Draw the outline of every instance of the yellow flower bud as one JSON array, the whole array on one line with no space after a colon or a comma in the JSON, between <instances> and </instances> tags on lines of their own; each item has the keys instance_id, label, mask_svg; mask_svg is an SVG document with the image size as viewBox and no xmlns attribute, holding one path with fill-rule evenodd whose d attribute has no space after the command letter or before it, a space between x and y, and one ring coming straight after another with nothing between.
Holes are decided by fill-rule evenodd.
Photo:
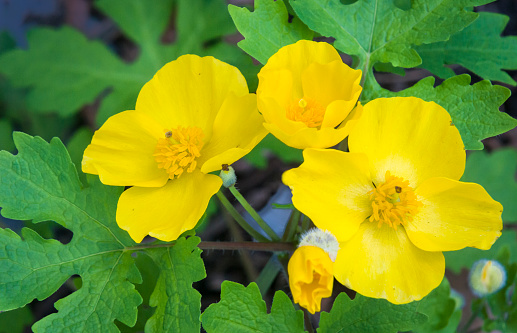
<instances>
[{"instance_id":1,"label":"yellow flower bud","mask_svg":"<svg viewBox=\"0 0 517 333\"><path fill-rule=\"evenodd\" d=\"M333 262L324 250L315 246L301 246L293 254L288 264L289 283L294 302L305 308L311 313L319 312L321 308L321 299L331 296L333 285Z\"/></svg>"}]
</instances>

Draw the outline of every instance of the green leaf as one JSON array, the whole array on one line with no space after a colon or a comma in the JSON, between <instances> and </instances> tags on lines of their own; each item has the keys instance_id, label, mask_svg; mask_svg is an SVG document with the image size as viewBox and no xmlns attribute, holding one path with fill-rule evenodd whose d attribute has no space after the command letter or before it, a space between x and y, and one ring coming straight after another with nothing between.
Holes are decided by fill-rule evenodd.
<instances>
[{"instance_id":1,"label":"green leaf","mask_svg":"<svg viewBox=\"0 0 517 333\"><path fill-rule=\"evenodd\" d=\"M302 162L303 160L302 150L293 148L286 145L269 133L252 151L245 156L245 159L249 162L254 166L262 169L267 166L267 154L272 153L285 163Z\"/></svg>"},{"instance_id":2,"label":"green leaf","mask_svg":"<svg viewBox=\"0 0 517 333\"><path fill-rule=\"evenodd\" d=\"M445 277L441 284L428 295L420 301L418 303L418 311L428 316L428 320L425 323L413 329L413 332L418 333L426 333L428 332L433 333L445 328L448 324L451 317L455 309L456 302L450 296L450 286L448 281Z\"/></svg>"},{"instance_id":3,"label":"green leaf","mask_svg":"<svg viewBox=\"0 0 517 333\"><path fill-rule=\"evenodd\" d=\"M427 316L418 312L418 302L415 302L403 305L394 305L385 300L369 298L357 294L353 301L343 292L337 296L330 312L322 312L320 319L320 326L317 331L321 333L331 332L334 333L338 332L349 333L380 332L387 333L412 330L420 326L427 320Z\"/></svg>"},{"instance_id":4,"label":"green leaf","mask_svg":"<svg viewBox=\"0 0 517 333\"><path fill-rule=\"evenodd\" d=\"M0 313L0 327L2 328L2 332L15 333L24 333L26 327L30 326L34 321L34 317L28 305L24 307L11 311Z\"/></svg>"},{"instance_id":5,"label":"green leaf","mask_svg":"<svg viewBox=\"0 0 517 333\"><path fill-rule=\"evenodd\" d=\"M298 18L294 17L291 23L289 22L288 12L283 1L259 0L255 0L255 9L253 13L247 9L229 5L228 9L237 29L246 38L239 42L238 46L261 63L265 64L269 58L282 47L296 42L302 39L312 40L313 34Z\"/></svg>"},{"instance_id":6,"label":"green leaf","mask_svg":"<svg viewBox=\"0 0 517 333\"><path fill-rule=\"evenodd\" d=\"M370 69L375 62L390 63L396 67L403 67L408 68L418 66L421 62L421 58L412 46L447 40L451 34L461 30L477 19L477 14L465 9L465 7L485 4L494 0L419 0L411 1L411 9L405 10L400 9L391 1L367 0L360 0L351 4L345 5L339 0L290 0L291 4L296 13L309 28L325 36L336 38L335 47L348 54L358 56L361 61L361 68Z\"/></svg>"},{"instance_id":7,"label":"green leaf","mask_svg":"<svg viewBox=\"0 0 517 333\"><path fill-rule=\"evenodd\" d=\"M509 89L501 86L493 85L487 80L470 85L470 75L459 75L446 80L434 89L435 78L431 77L424 78L411 87L399 92L391 92L380 87L370 73L368 73L362 100L367 101L375 98L401 96L406 97L411 96L418 97L424 100L436 102L448 111L451 116L453 124L457 127L467 150L483 150L483 144L480 140L503 133L517 126L517 120L505 113L498 111L500 107L510 95Z\"/></svg>"},{"instance_id":8,"label":"green leaf","mask_svg":"<svg viewBox=\"0 0 517 333\"><path fill-rule=\"evenodd\" d=\"M150 298L150 306L157 308L154 314L147 322L145 332L200 332L201 296L192 286L192 282L196 282L206 277L203 261L200 256L201 251L197 246L201 239L197 237L191 237L187 239L183 238L178 239L173 247L167 248L151 248L146 250L147 254L151 256L161 271L155 288Z\"/></svg>"},{"instance_id":9,"label":"green leaf","mask_svg":"<svg viewBox=\"0 0 517 333\"><path fill-rule=\"evenodd\" d=\"M477 20L463 30L453 35L448 41L421 45L414 47L422 58L421 67L425 68L444 79L455 75L453 70L445 65L458 64L466 68L485 79L498 81L513 85L517 84L503 69L517 69L517 36L500 37L509 20L509 16L481 11Z\"/></svg>"},{"instance_id":10,"label":"green leaf","mask_svg":"<svg viewBox=\"0 0 517 333\"><path fill-rule=\"evenodd\" d=\"M446 267L455 273L460 273L462 268L469 269L475 261L482 259L495 259L500 249L507 246L510 254L510 262L514 263L517 262L517 235L515 230L503 230L502 234L492 246L490 250L482 250L474 248L466 248L458 251L444 252L444 254L446 261Z\"/></svg>"},{"instance_id":11,"label":"green leaf","mask_svg":"<svg viewBox=\"0 0 517 333\"><path fill-rule=\"evenodd\" d=\"M86 182L86 175L82 171L82 160L84 151L91 142L93 133L90 129L84 127L75 131L75 132L68 142L67 147L70 157L72 161L76 167L81 182Z\"/></svg>"},{"instance_id":12,"label":"green leaf","mask_svg":"<svg viewBox=\"0 0 517 333\"><path fill-rule=\"evenodd\" d=\"M512 148L506 148L494 152L490 154L484 151L476 152L472 152L467 159L465 171L461 181L478 183L483 186L493 199L500 202L503 206L503 212L502 217L504 222L514 223L517 222L517 187L517 183L515 179L515 175L517 171L517 151Z\"/></svg>"},{"instance_id":13,"label":"green leaf","mask_svg":"<svg viewBox=\"0 0 517 333\"><path fill-rule=\"evenodd\" d=\"M134 244L126 232L118 228L115 223L115 207L122 188L104 186L94 177L90 177L89 188L83 188L65 148L59 139L53 139L50 144L37 137L33 138L23 133L15 133L14 140L19 153L14 156L4 151L0 153L0 200L1 212L4 217L21 220L31 219L35 222L52 220L75 233L72 240L65 245L56 240L43 238L33 230L26 228L22 229L22 238L9 229L0 229L0 270L3 274L0 284L0 310L9 310L21 307L36 298L42 300L50 296L70 277L77 274L82 278L82 288L54 304L58 312L45 317L33 326L34 332L53 332L58 331L119 332L114 323L115 318L129 326L135 325L138 304L142 301L133 284L141 282L141 277L128 251L123 249Z\"/></svg>"},{"instance_id":14,"label":"green leaf","mask_svg":"<svg viewBox=\"0 0 517 333\"><path fill-rule=\"evenodd\" d=\"M101 124L111 115L134 107L139 90L164 64L186 53L203 53L203 43L232 31L231 21L222 0L178 0L177 21L177 42L172 45L161 44L161 37L170 20L173 0L97 0L94 5L113 19L125 34L140 46L139 58L133 63L127 64L115 55L104 45L96 41L89 41L80 33L68 27L55 30L44 28L37 28L31 31L28 36L29 50L13 50L0 56L0 72L6 75L16 86L32 88L28 96L28 105L33 111L44 112L55 111L62 115L73 115L83 105L91 102L102 93L108 93L101 103L96 121Z\"/></svg>"},{"instance_id":15,"label":"green leaf","mask_svg":"<svg viewBox=\"0 0 517 333\"><path fill-rule=\"evenodd\" d=\"M238 332L242 333L251 332L269 332L273 333L282 332L304 332L303 314L302 311L295 311L293 304L287 295L281 291L277 291L275 294L270 314L267 314L266 303L262 300L258 286L254 283L250 283L248 287L229 281L223 281L221 288L221 301L208 307L201 316L203 327L208 333L215 332Z\"/></svg>"}]
</instances>

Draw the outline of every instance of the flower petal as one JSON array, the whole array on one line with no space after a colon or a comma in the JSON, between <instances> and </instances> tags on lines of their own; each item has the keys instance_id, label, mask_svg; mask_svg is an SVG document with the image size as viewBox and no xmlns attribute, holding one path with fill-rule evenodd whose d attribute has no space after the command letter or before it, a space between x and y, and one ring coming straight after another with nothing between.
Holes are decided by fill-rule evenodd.
<instances>
[{"instance_id":1,"label":"flower petal","mask_svg":"<svg viewBox=\"0 0 517 333\"><path fill-rule=\"evenodd\" d=\"M126 111L110 117L100 129L95 132L91 143L86 149L83 156L82 169L84 173L98 174L102 183L107 185L156 187L163 186L169 177L163 169L159 169L153 156L159 136L163 136L163 129L155 121L143 114L135 111Z\"/></svg>"},{"instance_id":2,"label":"flower petal","mask_svg":"<svg viewBox=\"0 0 517 333\"><path fill-rule=\"evenodd\" d=\"M350 151L364 153L368 156L373 179L375 183L381 183L384 179L387 170L393 175L408 180L414 189L423 181L432 177L445 177L458 180L463 173L465 165L465 150L459 132L452 123L449 114L440 106L432 102L426 102L415 97L384 98L373 100L364 106L363 114L352 130L349 139Z\"/></svg>"},{"instance_id":3,"label":"flower petal","mask_svg":"<svg viewBox=\"0 0 517 333\"><path fill-rule=\"evenodd\" d=\"M408 221L406 228L408 236L415 245L426 251L450 251L457 250L467 247L474 247L487 250L501 234L502 224L501 214L503 209L502 205L492 199L482 186L472 183L465 183L440 177L429 179L421 184L415 191L422 206L412 221Z\"/></svg>"},{"instance_id":4,"label":"flower petal","mask_svg":"<svg viewBox=\"0 0 517 333\"><path fill-rule=\"evenodd\" d=\"M404 228L400 227L396 230L386 225L379 227L374 223L366 221L362 224L356 234L348 241L340 244L340 248L334 266L334 276L342 284L365 296L375 298L383 298L395 304L402 304L421 299L428 294L441 283L444 276L445 262L442 252L426 252L413 245L407 236Z\"/></svg>"},{"instance_id":5,"label":"flower petal","mask_svg":"<svg viewBox=\"0 0 517 333\"><path fill-rule=\"evenodd\" d=\"M300 167L286 171L283 175L283 182L291 188L293 193L293 203L295 207L310 218L319 229L331 231L341 243L353 236L361 224L372 212L372 208L368 193L373 187L368 170L368 160L364 154L352 154L330 149L307 149L303 152L304 162Z\"/></svg>"},{"instance_id":6,"label":"flower petal","mask_svg":"<svg viewBox=\"0 0 517 333\"><path fill-rule=\"evenodd\" d=\"M197 223L204 213L210 199L219 189L223 181L217 176L194 171L193 173L185 174L179 178L170 181L164 186L160 188L147 188L133 187L123 192L119 199L116 217L118 225L129 233L135 242L140 242L147 234L164 241L171 241L177 239L182 233L195 227Z\"/></svg>"},{"instance_id":7,"label":"flower petal","mask_svg":"<svg viewBox=\"0 0 517 333\"><path fill-rule=\"evenodd\" d=\"M230 92L238 96L243 96L249 93L246 81L237 68L211 57L201 57L194 55L184 55L166 65L156 73L154 77L143 87L137 99L136 110L145 113L157 121L165 129L172 129L180 126L189 127L198 127L202 129L205 135L205 140L208 141L211 135L213 122L224 101Z\"/></svg>"},{"instance_id":8,"label":"flower petal","mask_svg":"<svg viewBox=\"0 0 517 333\"><path fill-rule=\"evenodd\" d=\"M333 263L329 256L325 251L318 247L312 246L300 246L293 254L289 261L288 266L289 283L294 302L299 304L313 314L320 311L322 298L330 297L332 293L334 277L333 276Z\"/></svg>"},{"instance_id":9,"label":"flower petal","mask_svg":"<svg viewBox=\"0 0 517 333\"><path fill-rule=\"evenodd\" d=\"M268 61L259 74L259 78L264 71L275 69L287 69L292 73L293 77L301 77L306 68L312 63L316 62L322 64L329 63L335 61L342 61L340 56L335 48L330 44L323 42L317 42L306 40L301 40L293 44L282 47L277 53L270 57ZM301 82L298 81L294 89L301 89Z\"/></svg>"},{"instance_id":10,"label":"flower petal","mask_svg":"<svg viewBox=\"0 0 517 333\"><path fill-rule=\"evenodd\" d=\"M326 64L314 63L310 64L302 74L302 81L304 97L315 100L328 111L328 106L334 101L342 101L339 108L330 114L325 113L325 115L322 127L334 127L340 124L346 117L356 104L362 89L359 84L361 77L361 71L350 68L340 59ZM339 120L332 119L339 113Z\"/></svg>"},{"instance_id":11,"label":"flower petal","mask_svg":"<svg viewBox=\"0 0 517 333\"><path fill-rule=\"evenodd\" d=\"M201 155L198 160L202 172L207 173L221 169L221 164L231 164L250 152L266 135L267 131L262 124L264 119L257 110L256 104L257 102L255 94L250 94L238 97L230 94L223 104L214 121L212 139L201 149Z\"/></svg>"}]
</instances>

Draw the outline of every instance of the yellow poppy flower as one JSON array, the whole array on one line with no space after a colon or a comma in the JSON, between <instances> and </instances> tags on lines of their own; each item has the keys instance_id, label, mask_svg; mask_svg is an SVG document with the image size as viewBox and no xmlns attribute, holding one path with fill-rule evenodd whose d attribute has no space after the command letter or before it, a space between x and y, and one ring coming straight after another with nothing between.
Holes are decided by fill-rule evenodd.
<instances>
[{"instance_id":1,"label":"yellow poppy flower","mask_svg":"<svg viewBox=\"0 0 517 333\"><path fill-rule=\"evenodd\" d=\"M336 145L348 135L353 125L361 113L360 105L354 109L362 89L359 84L361 77L361 71L352 69L342 62L340 55L331 45L326 43L301 40L294 44L283 47L269 59L258 75L259 83L257 90L258 106L265 120L264 126L276 137L289 146L301 149L310 147L315 148L326 148Z\"/></svg>"},{"instance_id":2,"label":"yellow poppy flower","mask_svg":"<svg viewBox=\"0 0 517 333\"><path fill-rule=\"evenodd\" d=\"M322 298L330 297L332 293L334 277L333 274L333 263L328 254L322 249L316 246L301 246L295 250L289 261L288 266L289 283L294 302L305 308L312 314L320 311Z\"/></svg>"},{"instance_id":3,"label":"yellow poppy flower","mask_svg":"<svg viewBox=\"0 0 517 333\"><path fill-rule=\"evenodd\" d=\"M411 97L403 98L377 99L366 104L362 115L349 136L349 153L335 150L308 149L304 151L304 164L283 174L283 181L293 190L293 203L302 212L311 218L318 228L329 230L341 244L334 266L334 277L344 285L368 297L384 298L393 303L400 304L421 299L439 285L444 275L445 264L442 251L451 251L469 247L488 249L501 234L502 224L502 206L491 198L479 184L458 182L465 169L465 151L460 135L447 112L437 104Z\"/></svg>"},{"instance_id":4,"label":"yellow poppy flower","mask_svg":"<svg viewBox=\"0 0 517 333\"><path fill-rule=\"evenodd\" d=\"M262 125L262 119L256 107L256 95L250 94L244 78L238 69L212 57L200 57L193 55L185 55L165 65L140 91L135 110L126 111L112 116L94 135L91 143L84 152L82 168L85 173L97 174L105 185L134 186L123 192L118 202L116 217L118 225L127 231L134 240L140 242L147 234L165 241L175 240L185 231L193 228L204 213L210 199L219 189L222 183L219 177L209 173L221 169L222 164L231 164L249 152L267 133Z\"/></svg>"}]
</instances>

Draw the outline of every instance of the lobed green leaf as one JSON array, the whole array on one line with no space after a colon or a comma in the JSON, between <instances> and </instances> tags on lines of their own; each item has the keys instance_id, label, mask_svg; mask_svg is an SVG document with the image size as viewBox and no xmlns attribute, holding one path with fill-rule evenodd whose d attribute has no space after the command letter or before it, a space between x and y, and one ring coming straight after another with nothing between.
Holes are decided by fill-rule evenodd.
<instances>
[{"instance_id":1,"label":"lobed green leaf","mask_svg":"<svg viewBox=\"0 0 517 333\"><path fill-rule=\"evenodd\" d=\"M425 68L440 77L445 79L455 75L453 70L445 65L458 64L466 68L485 79L515 85L516 83L503 69L517 69L517 36L500 37L509 20L509 16L481 11L478 18L470 25L461 31L453 35L447 41L416 46L416 50L422 58L421 67Z\"/></svg>"},{"instance_id":2,"label":"lobed green leaf","mask_svg":"<svg viewBox=\"0 0 517 333\"><path fill-rule=\"evenodd\" d=\"M283 1L257 0L254 2L255 8L254 12L250 12L248 9L235 6L229 5L228 9L237 29L246 38L237 45L247 53L263 64L275 53L282 47L296 42L302 39L307 39L311 40L313 36L313 32L306 27L299 19L295 17L289 22L288 12Z\"/></svg>"},{"instance_id":3,"label":"lobed green leaf","mask_svg":"<svg viewBox=\"0 0 517 333\"><path fill-rule=\"evenodd\" d=\"M376 332L393 333L401 331L408 331L416 328L426 322L427 316L419 312L417 302L401 305L394 305L385 300L369 298L357 294L353 301L345 293L341 293L335 300L332 308L330 312L322 312L320 319L320 326L317 331L320 333L330 332L335 333L339 332L354 333Z\"/></svg>"},{"instance_id":4,"label":"lobed green leaf","mask_svg":"<svg viewBox=\"0 0 517 333\"><path fill-rule=\"evenodd\" d=\"M201 317L203 327L208 333L215 332L268 332L272 333L285 332L304 332L303 315L302 311L295 311L293 304L287 295L281 291L277 291L275 294L270 314L267 314L266 304L262 299L259 288L255 283L250 283L247 288L235 282L223 281L221 288L221 302L211 305L206 309Z\"/></svg>"},{"instance_id":5,"label":"lobed green leaf","mask_svg":"<svg viewBox=\"0 0 517 333\"><path fill-rule=\"evenodd\" d=\"M475 20L478 14L468 11L465 7L482 5L494 0L419 0L411 1L411 6L407 11L397 7L393 1L361 0L345 5L339 0L290 0L292 7L303 22L311 29L325 36L336 38L335 47L343 52L359 57L361 62L360 67L368 70L377 62L390 63L396 67L410 68L420 65L422 61L419 55L413 46L447 40L453 34L463 29Z\"/></svg>"}]
</instances>

